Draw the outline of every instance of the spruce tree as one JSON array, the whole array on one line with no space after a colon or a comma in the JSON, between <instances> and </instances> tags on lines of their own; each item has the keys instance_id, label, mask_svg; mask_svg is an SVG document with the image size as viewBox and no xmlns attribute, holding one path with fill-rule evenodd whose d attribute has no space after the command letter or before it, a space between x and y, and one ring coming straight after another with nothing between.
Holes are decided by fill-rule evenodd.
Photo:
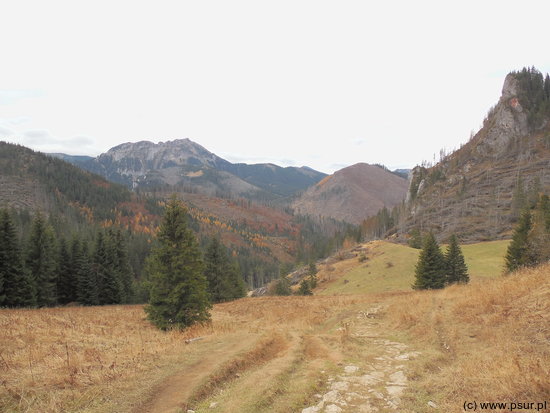
<instances>
[{"instance_id":1,"label":"spruce tree","mask_svg":"<svg viewBox=\"0 0 550 413\"><path fill-rule=\"evenodd\" d=\"M204 256L205 272L205 276L208 282L208 290L212 302L216 303L228 300L229 298L231 288L227 277L226 268L227 257L225 255L218 237L213 237L210 241L206 249Z\"/></svg>"},{"instance_id":2,"label":"spruce tree","mask_svg":"<svg viewBox=\"0 0 550 413\"><path fill-rule=\"evenodd\" d=\"M77 301L83 305L99 305L98 292L98 287L95 273L92 268L88 245L88 241L82 241L78 238L74 238L71 247L71 253L75 269L77 284Z\"/></svg>"},{"instance_id":3,"label":"spruce tree","mask_svg":"<svg viewBox=\"0 0 550 413\"><path fill-rule=\"evenodd\" d=\"M14 225L8 210L0 210L0 278L2 281L0 288L0 306L13 307L31 307L36 305L34 284L29 274L25 269L23 265L22 256Z\"/></svg>"},{"instance_id":4,"label":"spruce tree","mask_svg":"<svg viewBox=\"0 0 550 413\"><path fill-rule=\"evenodd\" d=\"M292 294L292 293L289 280L284 276L282 274L279 279L275 281L273 288L273 294L279 296L288 296Z\"/></svg>"},{"instance_id":5,"label":"spruce tree","mask_svg":"<svg viewBox=\"0 0 550 413\"><path fill-rule=\"evenodd\" d=\"M211 306L207 290L208 283L204 275L204 266L196 238L187 225L187 212L184 206L173 196L166 206L157 237L158 244L153 250L147 261L147 271L150 287L150 298L145 310L150 321L162 330L173 328L182 329L196 323L202 323L210 320L209 310Z\"/></svg>"},{"instance_id":6,"label":"spruce tree","mask_svg":"<svg viewBox=\"0 0 550 413\"><path fill-rule=\"evenodd\" d=\"M92 262L92 266L97 282L98 300L100 305L121 303L121 288L117 273L115 269L115 250L110 238L101 231L97 235Z\"/></svg>"},{"instance_id":7,"label":"spruce tree","mask_svg":"<svg viewBox=\"0 0 550 413\"><path fill-rule=\"evenodd\" d=\"M245 282L242 273L238 264L238 262L230 260L228 269L229 277L232 293L232 299L236 299L241 298L246 296L247 290Z\"/></svg>"},{"instance_id":8,"label":"spruce tree","mask_svg":"<svg viewBox=\"0 0 550 413\"><path fill-rule=\"evenodd\" d=\"M458 243L457 237L453 234L450 239L445 256L446 272L447 277L446 284L462 283L464 284L469 282L468 270L460 247Z\"/></svg>"},{"instance_id":9,"label":"spruce tree","mask_svg":"<svg viewBox=\"0 0 550 413\"><path fill-rule=\"evenodd\" d=\"M56 305L56 255L55 240L53 230L50 225L46 223L42 215L38 212L33 221L30 237L28 241L25 257L26 268L30 273L36 288L36 305L40 307Z\"/></svg>"},{"instance_id":10,"label":"spruce tree","mask_svg":"<svg viewBox=\"0 0 550 413\"><path fill-rule=\"evenodd\" d=\"M420 249L422 248L422 236L420 230L417 228L415 228L410 231L409 245L411 248Z\"/></svg>"},{"instance_id":11,"label":"spruce tree","mask_svg":"<svg viewBox=\"0 0 550 413\"><path fill-rule=\"evenodd\" d=\"M134 295L133 290L133 272L129 261L129 257L125 239L120 229L111 232L111 240L114 249L115 269L120 286L120 293L121 303L128 303L132 301Z\"/></svg>"},{"instance_id":12,"label":"spruce tree","mask_svg":"<svg viewBox=\"0 0 550 413\"><path fill-rule=\"evenodd\" d=\"M57 265L57 298L59 304L68 304L77 300L77 283L73 259L72 258L66 241L62 238L59 242L59 247Z\"/></svg>"},{"instance_id":13,"label":"spruce tree","mask_svg":"<svg viewBox=\"0 0 550 413\"><path fill-rule=\"evenodd\" d=\"M237 266L230 259L227 250L218 237L213 237L210 242L206 250L204 258L205 266L205 275L209 285L208 289L211 299L214 303L232 300L243 297L245 293L244 281L243 281Z\"/></svg>"},{"instance_id":14,"label":"spruce tree","mask_svg":"<svg viewBox=\"0 0 550 413\"><path fill-rule=\"evenodd\" d=\"M5 282L6 274L9 270L8 263L8 249L11 249L11 243L13 242L10 238L10 234L8 234L5 228L5 221L6 219L4 210L0 210L0 308L4 305L6 298L5 288L4 286Z\"/></svg>"},{"instance_id":15,"label":"spruce tree","mask_svg":"<svg viewBox=\"0 0 550 413\"><path fill-rule=\"evenodd\" d=\"M524 266L529 265L528 247L528 236L532 226L532 219L531 212L527 209L522 213L512 236L512 240L508 247L505 258L506 268L507 272L512 272Z\"/></svg>"},{"instance_id":16,"label":"spruce tree","mask_svg":"<svg viewBox=\"0 0 550 413\"><path fill-rule=\"evenodd\" d=\"M548 221L550 217L550 204L547 196L544 195L540 197L532 214L532 227L528 235L527 240L526 265L534 266L550 260L550 229L548 225Z\"/></svg>"},{"instance_id":17,"label":"spruce tree","mask_svg":"<svg viewBox=\"0 0 550 413\"><path fill-rule=\"evenodd\" d=\"M307 296L308 295L313 295L310 279L306 278L301 281L299 288L297 292L297 295Z\"/></svg>"},{"instance_id":18,"label":"spruce tree","mask_svg":"<svg viewBox=\"0 0 550 413\"><path fill-rule=\"evenodd\" d=\"M315 262L311 261L309 265L308 271L309 279L309 287L312 289L316 288L318 282L317 277L317 273L318 271Z\"/></svg>"},{"instance_id":19,"label":"spruce tree","mask_svg":"<svg viewBox=\"0 0 550 413\"><path fill-rule=\"evenodd\" d=\"M432 233L428 233L424 238L423 247L420 253L418 263L417 261L415 272L415 282L412 287L414 289L439 289L445 287L446 275L445 277L446 271L444 257L436 240Z\"/></svg>"}]
</instances>

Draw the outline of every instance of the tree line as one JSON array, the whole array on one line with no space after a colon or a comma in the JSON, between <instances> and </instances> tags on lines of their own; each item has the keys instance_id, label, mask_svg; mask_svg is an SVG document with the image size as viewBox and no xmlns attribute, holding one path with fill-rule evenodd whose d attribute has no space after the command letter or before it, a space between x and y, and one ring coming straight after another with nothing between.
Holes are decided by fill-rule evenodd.
<instances>
[{"instance_id":1,"label":"tree line","mask_svg":"<svg viewBox=\"0 0 550 413\"><path fill-rule=\"evenodd\" d=\"M123 304L150 299L156 271L170 261L165 257L158 258L166 235L161 231L153 253L146 260L143 277L145 281L137 282L130 264L127 239L119 228L97 229L91 240L75 235L70 240L56 236L52 226L41 213L35 213L28 236L23 241L19 240L17 227L9 210L3 208L0 212L0 307L46 307L69 304L92 305ZM243 297L247 291L238 265L218 237L211 237L203 255L198 243L187 245L186 250L175 253L175 259L186 260L181 254L197 254L200 259L201 276L206 280L206 293L208 302L221 302ZM188 218L185 212L181 216L187 237L195 238L193 232L186 227ZM166 285L169 290L173 285Z\"/></svg>"},{"instance_id":2,"label":"tree line","mask_svg":"<svg viewBox=\"0 0 550 413\"><path fill-rule=\"evenodd\" d=\"M93 241L74 235L70 241L56 237L53 229L41 213L35 213L28 238L24 241L19 241L12 216L7 209L1 209L0 214L0 306L13 307L45 307L75 303L86 305L118 304L131 302L133 295L133 274L129 263L125 237L119 229L98 230Z\"/></svg>"}]
</instances>

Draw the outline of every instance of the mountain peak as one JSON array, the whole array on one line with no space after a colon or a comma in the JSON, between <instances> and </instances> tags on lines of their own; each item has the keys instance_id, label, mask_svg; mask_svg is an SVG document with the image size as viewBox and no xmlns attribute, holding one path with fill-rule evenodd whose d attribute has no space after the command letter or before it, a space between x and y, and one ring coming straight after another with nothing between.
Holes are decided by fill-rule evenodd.
<instances>
[{"instance_id":1,"label":"mountain peak","mask_svg":"<svg viewBox=\"0 0 550 413\"><path fill-rule=\"evenodd\" d=\"M513 73L509 73L505 78L504 83L502 88L501 97L505 99L515 97L518 95L518 81L516 75Z\"/></svg>"},{"instance_id":2,"label":"mountain peak","mask_svg":"<svg viewBox=\"0 0 550 413\"><path fill-rule=\"evenodd\" d=\"M405 197L408 185L407 180L379 166L362 163L358 163L337 171L333 174L326 177L309 189L298 199L292 204L297 212L314 216L324 216L357 224L368 217L375 214L384 207L390 208L400 203Z\"/></svg>"},{"instance_id":3,"label":"mountain peak","mask_svg":"<svg viewBox=\"0 0 550 413\"><path fill-rule=\"evenodd\" d=\"M242 196L260 196L267 199L291 195L312 185L326 175L319 172L293 167L283 168L273 164L259 164L255 165L233 164L209 151L199 144L187 138L155 142L148 141L130 142L121 144L112 148L92 161L79 164L84 168L102 175L113 181L124 184L134 189L145 186L159 186L170 185L190 189L210 195L218 194Z\"/></svg>"}]
</instances>

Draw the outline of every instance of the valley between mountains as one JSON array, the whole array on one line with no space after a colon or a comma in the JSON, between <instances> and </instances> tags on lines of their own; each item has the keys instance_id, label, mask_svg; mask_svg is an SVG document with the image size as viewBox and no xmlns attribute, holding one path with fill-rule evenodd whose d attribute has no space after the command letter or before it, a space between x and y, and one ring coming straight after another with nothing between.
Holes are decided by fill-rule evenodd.
<instances>
[{"instance_id":1,"label":"valley between mountains","mask_svg":"<svg viewBox=\"0 0 550 413\"><path fill-rule=\"evenodd\" d=\"M335 412L462 412L466 403L550 403L550 78L531 67L506 75L499 101L490 109L480 130L460 148L412 169L391 171L382 165L354 164L328 175L307 167L231 163L187 138L161 142L140 141L120 144L97 157L45 154L6 142L0 142L0 412L177 413L220 412ZM178 311L159 306L165 326L156 322L152 308L168 296ZM183 327L178 320L201 316L200 305L209 316ZM467 272L458 282L450 277L456 267ZM460 260L449 252L457 239Z\"/></svg>"}]
</instances>

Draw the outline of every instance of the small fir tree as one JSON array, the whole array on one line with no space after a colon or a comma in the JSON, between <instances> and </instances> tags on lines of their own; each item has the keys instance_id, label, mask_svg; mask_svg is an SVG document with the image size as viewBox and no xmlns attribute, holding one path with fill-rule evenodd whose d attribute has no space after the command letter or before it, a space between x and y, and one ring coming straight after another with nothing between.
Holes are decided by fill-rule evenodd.
<instances>
[{"instance_id":1,"label":"small fir tree","mask_svg":"<svg viewBox=\"0 0 550 413\"><path fill-rule=\"evenodd\" d=\"M204 256L205 270L205 276L208 281L208 290L212 302L215 303L226 301L230 299L231 293L231 288L227 274L228 260L226 255L222 248L223 246L218 237L212 237L208 245Z\"/></svg>"},{"instance_id":2,"label":"small fir tree","mask_svg":"<svg viewBox=\"0 0 550 413\"><path fill-rule=\"evenodd\" d=\"M35 289L33 281L28 272L24 269L21 252L17 238L14 224L7 210L0 210L0 278L2 281L0 288L0 306L13 307L31 307L36 304L35 297Z\"/></svg>"},{"instance_id":3,"label":"small fir tree","mask_svg":"<svg viewBox=\"0 0 550 413\"><path fill-rule=\"evenodd\" d=\"M129 261L129 256L126 244L127 244L120 229L119 229L110 233L114 249L115 270L120 286L120 295L121 303L128 303L132 301L134 297L133 284L133 271Z\"/></svg>"},{"instance_id":4,"label":"small fir tree","mask_svg":"<svg viewBox=\"0 0 550 413\"><path fill-rule=\"evenodd\" d=\"M532 219L531 212L527 209L522 213L512 236L512 240L508 247L505 258L506 268L507 272L512 272L524 266L529 266L528 248L529 250L528 241L528 236L532 226Z\"/></svg>"},{"instance_id":5,"label":"small fir tree","mask_svg":"<svg viewBox=\"0 0 550 413\"><path fill-rule=\"evenodd\" d=\"M238 263L233 262L229 261L227 266L228 278L231 292L230 299L237 299L246 296L246 291L247 291L245 283L238 265Z\"/></svg>"},{"instance_id":6,"label":"small fir tree","mask_svg":"<svg viewBox=\"0 0 550 413\"><path fill-rule=\"evenodd\" d=\"M527 242L526 265L534 266L550 260L550 232L548 224L548 221L550 217L550 204L547 196L541 196L538 201L535 209L532 213L532 227L528 235Z\"/></svg>"},{"instance_id":7,"label":"small fir tree","mask_svg":"<svg viewBox=\"0 0 550 413\"><path fill-rule=\"evenodd\" d=\"M95 272L92 269L91 259L90 256L88 242L76 238L72 240L71 252L77 280L77 299L80 304L85 305L99 305L98 290L98 285Z\"/></svg>"},{"instance_id":8,"label":"small fir tree","mask_svg":"<svg viewBox=\"0 0 550 413\"><path fill-rule=\"evenodd\" d=\"M311 261L309 265L308 271L309 279L309 286L312 290L316 288L318 283L317 274L318 270L316 266L315 262Z\"/></svg>"},{"instance_id":9,"label":"small fir tree","mask_svg":"<svg viewBox=\"0 0 550 413\"><path fill-rule=\"evenodd\" d=\"M213 237L210 241L207 247L204 258L205 264L205 275L208 281L209 286L208 290L212 301L214 303L232 300L243 297L246 293L245 289L244 282L236 264L231 261L227 250L218 237Z\"/></svg>"},{"instance_id":10,"label":"small fir tree","mask_svg":"<svg viewBox=\"0 0 550 413\"><path fill-rule=\"evenodd\" d=\"M208 283L204 275L204 267L196 238L187 225L187 212L184 206L174 196L168 203L165 210L157 237L158 244L153 250L147 261L147 270L150 286L150 298L145 310L150 321L161 329L177 328L182 329L196 323L206 322L210 320L209 310L211 306L207 290Z\"/></svg>"},{"instance_id":11,"label":"small fir tree","mask_svg":"<svg viewBox=\"0 0 550 413\"><path fill-rule=\"evenodd\" d=\"M289 281L286 277L282 276L279 279L274 282L273 293L274 295L281 296L288 296L292 294Z\"/></svg>"},{"instance_id":12,"label":"small fir tree","mask_svg":"<svg viewBox=\"0 0 550 413\"><path fill-rule=\"evenodd\" d=\"M77 283L73 261L66 241L62 238L59 242L59 247L57 265L57 296L59 304L67 304L71 302L75 302L77 299Z\"/></svg>"},{"instance_id":13,"label":"small fir tree","mask_svg":"<svg viewBox=\"0 0 550 413\"><path fill-rule=\"evenodd\" d=\"M309 295L313 295L310 279L306 278L301 281L298 291L297 290L297 295L307 296Z\"/></svg>"},{"instance_id":14,"label":"small fir tree","mask_svg":"<svg viewBox=\"0 0 550 413\"><path fill-rule=\"evenodd\" d=\"M464 284L469 282L468 270L460 246L459 246L457 237L453 234L450 239L445 256L446 272L447 277L446 284L460 283Z\"/></svg>"},{"instance_id":15,"label":"small fir tree","mask_svg":"<svg viewBox=\"0 0 550 413\"><path fill-rule=\"evenodd\" d=\"M420 253L418 263L417 261L415 272L415 282L412 287L414 289L439 289L445 287L446 275L446 269L444 257L436 240L432 233L428 233L424 238L423 248Z\"/></svg>"},{"instance_id":16,"label":"small fir tree","mask_svg":"<svg viewBox=\"0 0 550 413\"><path fill-rule=\"evenodd\" d=\"M36 303L38 307L51 306L56 303L56 262L55 258L56 254L55 240L53 230L45 221L41 214L37 213L33 221L30 237L27 245L25 261L27 270L29 271L36 287Z\"/></svg>"},{"instance_id":17,"label":"small fir tree","mask_svg":"<svg viewBox=\"0 0 550 413\"><path fill-rule=\"evenodd\" d=\"M115 255L114 248L109 238L101 230L97 236L93 255L92 264L93 272L97 282L98 300L100 305L109 304L116 304L121 302L121 290L120 283L115 270Z\"/></svg>"},{"instance_id":18,"label":"small fir tree","mask_svg":"<svg viewBox=\"0 0 550 413\"><path fill-rule=\"evenodd\" d=\"M409 245L411 248L420 249L422 248L422 236L420 230L417 228L415 228L410 231Z\"/></svg>"}]
</instances>

